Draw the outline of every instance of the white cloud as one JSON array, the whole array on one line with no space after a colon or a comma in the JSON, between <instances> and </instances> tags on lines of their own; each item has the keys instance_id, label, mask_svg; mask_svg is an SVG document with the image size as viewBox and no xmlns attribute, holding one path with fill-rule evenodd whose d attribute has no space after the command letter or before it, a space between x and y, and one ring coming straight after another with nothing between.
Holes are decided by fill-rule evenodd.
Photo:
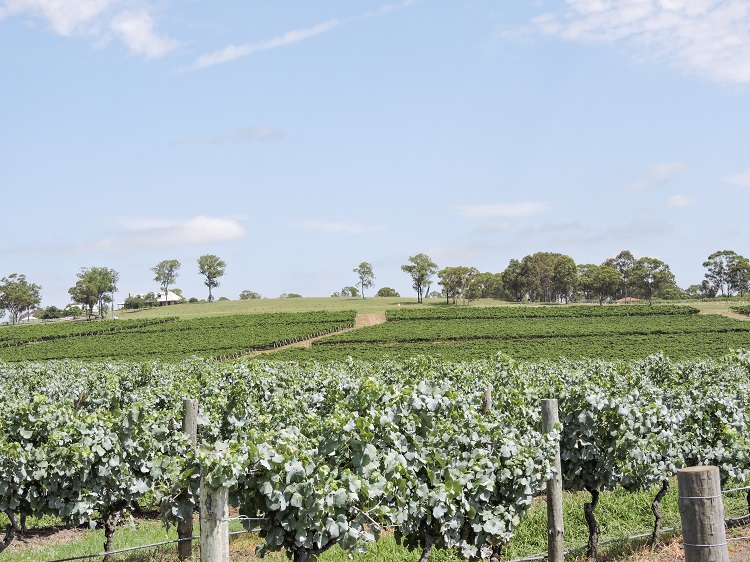
<instances>
[{"instance_id":1,"label":"white cloud","mask_svg":"<svg viewBox=\"0 0 750 562\"><path fill-rule=\"evenodd\" d=\"M0 0L0 18L24 15L43 20L57 35L68 37L79 36L91 38L98 43L106 40L113 33L128 47L131 52L151 58L160 58L178 46L178 41L157 34L151 13L145 7L135 12L127 9L132 2L125 0Z\"/></svg>"},{"instance_id":2,"label":"white cloud","mask_svg":"<svg viewBox=\"0 0 750 562\"><path fill-rule=\"evenodd\" d=\"M664 163L653 166L647 170L646 175L641 179L627 186L626 190L650 190L659 188L666 184L675 177L685 174L689 169L686 164L679 162L673 163Z\"/></svg>"},{"instance_id":3,"label":"white cloud","mask_svg":"<svg viewBox=\"0 0 750 562\"><path fill-rule=\"evenodd\" d=\"M57 34L64 36L70 36L78 32L87 32L97 20L110 6L112 0L79 0L72 2L68 0L5 0L0 7L0 18L14 15L29 14L41 18L47 22Z\"/></svg>"},{"instance_id":4,"label":"white cloud","mask_svg":"<svg viewBox=\"0 0 750 562\"><path fill-rule=\"evenodd\" d=\"M506 216L528 216L538 214L550 208L549 204L545 202L521 202L519 203L502 203L459 206L458 208L462 217L471 218L497 217Z\"/></svg>"},{"instance_id":5,"label":"white cloud","mask_svg":"<svg viewBox=\"0 0 750 562\"><path fill-rule=\"evenodd\" d=\"M695 198L679 195L675 195L670 197L667 201L667 206L672 207L685 207L694 205L696 202Z\"/></svg>"},{"instance_id":6,"label":"white cloud","mask_svg":"<svg viewBox=\"0 0 750 562\"><path fill-rule=\"evenodd\" d=\"M236 219L201 216L185 219L151 218L126 218L119 221L126 231L100 241L92 248L88 247L79 248L80 252L94 250L118 252L149 247L179 246L194 245L227 241L243 238L246 234L246 230Z\"/></svg>"},{"instance_id":7,"label":"white cloud","mask_svg":"<svg viewBox=\"0 0 750 562\"><path fill-rule=\"evenodd\" d=\"M386 231L383 226L369 226L352 223L346 223L319 221L304 221L295 224L299 227L310 230L318 230L330 233L343 233L357 235Z\"/></svg>"},{"instance_id":8,"label":"white cloud","mask_svg":"<svg viewBox=\"0 0 750 562\"><path fill-rule=\"evenodd\" d=\"M726 176L722 179L727 182L741 187L745 187L750 188L750 168L744 170L737 173Z\"/></svg>"},{"instance_id":9,"label":"white cloud","mask_svg":"<svg viewBox=\"0 0 750 562\"><path fill-rule=\"evenodd\" d=\"M316 36L336 28L340 25L341 21L335 19L307 28L290 31L265 41L247 43L239 45L230 45L218 51L201 56L191 65L190 69L198 69L224 63L259 52L299 42Z\"/></svg>"},{"instance_id":10,"label":"white cloud","mask_svg":"<svg viewBox=\"0 0 750 562\"><path fill-rule=\"evenodd\" d=\"M141 54L149 58L160 58L177 47L179 43L173 39L158 36L154 29L154 22L150 14L144 11L132 12L126 11L118 14L111 21L110 25L112 29L130 49L134 53Z\"/></svg>"},{"instance_id":11,"label":"white cloud","mask_svg":"<svg viewBox=\"0 0 750 562\"><path fill-rule=\"evenodd\" d=\"M636 60L663 60L686 72L699 75L723 83L743 84L750 82L750 3L745 0L566 0L566 6L561 12L544 14L533 21L543 32L571 41L585 43L604 43L625 45Z\"/></svg>"}]
</instances>

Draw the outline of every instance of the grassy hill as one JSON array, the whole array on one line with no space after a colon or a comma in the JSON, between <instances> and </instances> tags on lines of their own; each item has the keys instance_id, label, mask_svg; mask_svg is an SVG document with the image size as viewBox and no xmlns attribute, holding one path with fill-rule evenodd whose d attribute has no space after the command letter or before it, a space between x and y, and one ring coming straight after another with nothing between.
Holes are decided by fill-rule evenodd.
<instances>
[{"instance_id":1,"label":"grassy hill","mask_svg":"<svg viewBox=\"0 0 750 562\"><path fill-rule=\"evenodd\" d=\"M175 316L185 319L207 316L283 312L298 312L348 310L354 310L360 313L382 312L400 307L432 307L445 305L445 299L424 299L424 304L418 304L415 297L400 297L394 298L372 297L364 299L360 297L321 297L317 298L286 298L219 301L209 303L183 304L132 312L119 309L116 314L121 318L147 318ZM466 306L497 306L518 304L488 299L481 299Z\"/></svg>"}]
</instances>

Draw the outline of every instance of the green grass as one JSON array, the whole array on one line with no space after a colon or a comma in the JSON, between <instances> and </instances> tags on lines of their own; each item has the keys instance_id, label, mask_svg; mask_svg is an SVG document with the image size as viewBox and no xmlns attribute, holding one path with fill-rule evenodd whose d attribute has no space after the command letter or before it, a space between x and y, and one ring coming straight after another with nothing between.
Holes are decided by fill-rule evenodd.
<instances>
[{"instance_id":1,"label":"green grass","mask_svg":"<svg viewBox=\"0 0 750 562\"><path fill-rule=\"evenodd\" d=\"M169 316L178 316L184 319L205 316L233 314L247 314L277 312L304 312L324 310L355 310L361 313L377 312L381 313L400 307L428 307L445 306L445 299L424 299L423 304L418 304L415 297L384 298L380 297L344 297L340 298L326 297L313 297L309 298L264 299L221 301L210 303L183 304L132 312L123 310L115 312L121 318L147 318ZM464 306L513 306L518 304L488 299L481 299Z\"/></svg>"},{"instance_id":2,"label":"green grass","mask_svg":"<svg viewBox=\"0 0 750 562\"><path fill-rule=\"evenodd\" d=\"M651 532L653 527L653 516L650 508L656 489L632 494L619 489L612 492L602 493L595 513L601 528L600 543ZM40 562L101 552L104 540L102 531L79 531L76 540L63 544L29 547L18 540L0 556L4 562ZM546 552L546 506L544 497L535 500L529 512L520 525L504 556L507 560ZM336 547L321 556L319 562L416 562L419 553L408 551L395 543L391 534L387 533L378 542L371 545L366 553L354 554L350 559L349 554ZM565 492L564 497L565 544L567 550L586 546L588 534L583 515L583 504L591 499L589 494ZM165 531L158 520L140 520L134 524L127 524L118 530L115 538L118 549L176 539L176 530ZM114 558L120 562L176 562L176 545L168 545L158 548L118 555ZM231 540L232 560L255 560L254 550L260 539L255 534L234 536ZM676 482L673 478L671 489L661 504L664 516L662 529L680 526ZM735 517L748 513L745 491L724 496L726 517ZM456 562L462 559L453 551L434 551L430 558L431 562ZM265 559L274 562L287 560L281 553L271 553ZM232 522L230 530L241 530L240 523ZM617 551L617 544L602 549Z\"/></svg>"}]
</instances>

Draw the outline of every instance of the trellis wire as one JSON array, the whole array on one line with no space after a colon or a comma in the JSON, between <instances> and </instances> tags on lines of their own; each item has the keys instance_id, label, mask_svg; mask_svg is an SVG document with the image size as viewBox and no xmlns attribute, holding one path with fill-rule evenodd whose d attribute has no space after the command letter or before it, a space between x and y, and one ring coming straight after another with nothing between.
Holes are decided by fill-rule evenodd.
<instances>
[{"instance_id":1,"label":"trellis wire","mask_svg":"<svg viewBox=\"0 0 750 562\"><path fill-rule=\"evenodd\" d=\"M68 558L51 560L51 562L66 562L103 557L109 555L122 553L168 545L190 540L200 540L201 536L194 536L196 537L185 538L166 541L152 544L126 548L94 554L77 556Z\"/></svg>"}]
</instances>

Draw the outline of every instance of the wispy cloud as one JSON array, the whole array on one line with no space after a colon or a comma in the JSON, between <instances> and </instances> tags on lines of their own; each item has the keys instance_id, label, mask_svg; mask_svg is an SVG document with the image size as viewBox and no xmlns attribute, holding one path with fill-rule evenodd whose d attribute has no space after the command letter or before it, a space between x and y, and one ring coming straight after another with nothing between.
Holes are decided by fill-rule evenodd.
<instances>
[{"instance_id":1,"label":"wispy cloud","mask_svg":"<svg viewBox=\"0 0 750 562\"><path fill-rule=\"evenodd\" d=\"M382 232L386 230L385 227L376 225L363 225L355 223L316 221L303 221L298 223L294 223L294 226L309 230L317 230L330 233L344 233L354 235L359 235L377 232Z\"/></svg>"},{"instance_id":2,"label":"wispy cloud","mask_svg":"<svg viewBox=\"0 0 750 562\"><path fill-rule=\"evenodd\" d=\"M734 174L728 175L723 178L728 183L742 187L750 188L750 168L744 170Z\"/></svg>"},{"instance_id":3,"label":"wispy cloud","mask_svg":"<svg viewBox=\"0 0 750 562\"><path fill-rule=\"evenodd\" d=\"M384 15L413 4L415 0L406 0L400 3L383 5L379 9L343 19L332 19L315 25L286 32L267 40L237 44L231 44L217 51L200 56L190 66L180 69L183 71L196 70L228 62L264 51L297 43L331 31L341 26L357 20L367 19Z\"/></svg>"},{"instance_id":4,"label":"wispy cloud","mask_svg":"<svg viewBox=\"0 0 750 562\"><path fill-rule=\"evenodd\" d=\"M538 214L550 208L549 204L545 202L519 202L517 203L499 203L459 206L458 209L461 216L467 218L504 217L509 217L529 216Z\"/></svg>"},{"instance_id":5,"label":"wispy cloud","mask_svg":"<svg viewBox=\"0 0 750 562\"><path fill-rule=\"evenodd\" d=\"M263 51L296 43L316 36L334 29L340 25L342 21L333 19L319 24L312 27L290 31L265 41L247 43L238 45L229 45L218 51L201 56L186 70L199 69L227 62Z\"/></svg>"},{"instance_id":6,"label":"wispy cloud","mask_svg":"<svg viewBox=\"0 0 750 562\"><path fill-rule=\"evenodd\" d=\"M132 3L126 0L0 0L0 20L13 16L24 16L44 21L54 33L66 37L86 37L98 43L105 41L113 35L119 38L132 53L142 55L148 58L157 58L163 56L177 47L179 43L173 39L157 33L151 12L145 7L133 12L129 7Z\"/></svg>"},{"instance_id":7,"label":"wispy cloud","mask_svg":"<svg viewBox=\"0 0 750 562\"><path fill-rule=\"evenodd\" d=\"M685 207L694 205L696 202L695 198L679 195L675 195L668 198L667 203L667 207Z\"/></svg>"},{"instance_id":8,"label":"wispy cloud","mask_svg":"<svg viewBox=\"0 0 750 562\"><path fill-rule=\"evenodd\" d=\"M196 216L184 219L177 219L153 217L137 217L123 218L115 221L116 228L107 235L94 242L71 245L55 245L18 247L9 250L14 253L46 255L76 254L121 254L157 248L169 247L190 246L229 241L244 238L247 230L237 219L216 217Z\"/></svg>"},{"instance_id":9,"label":"wispy cloud","mask_svg":"<svg viewBox=\"0 0 750 562\"><path fill-rule=\"evenodd\" d=\"M213 145L237 143L260 141L274 141L284 138L283 132L270 127L254 125L250 126L236 128L230 131L212 136L201 138L190 138L179 141L179 144L192 145L208 144Z\"/></svg>"},{"instance_id":10,"label":"wispy cloud","mask_svg":"<svg viewBox=\"0 0 750 562\"><path fill-rule=\"evenodd\" d=\"M660 236L670 234L674 232L674 228L663 220L661 219L639 218L635 218L624 224L618 225L614 225L606 229L607 236L615 240L621 240L640 239L651 236Z\"/></svg>"},{"instance_id":11,"label":"wispy cloud","mask_svg":"<svg viewBox=\"0 0 750 562\"><path fill-rule=\"evenodd\" d=\"M684 71L723 83L742 84L750 82L750 3L744 0L567 0L563 10L538 16L533 22L544 32L573 42L618 44L626 47L637 60L663 60Z\"/></svg>"},{"instance_id":12,"label":"wispy cloud","mask_svg":"<svg viewBox=\"0 0 750 562\"><path fill-rule=\"evenodd\" d=\"M672 163L663 163L650 167L643 178L625 187L625 189L633 191L656 189L665 185L674 178L687 173L689 169L685 163L678 162Z\"/></svg>"}]
</instances>

